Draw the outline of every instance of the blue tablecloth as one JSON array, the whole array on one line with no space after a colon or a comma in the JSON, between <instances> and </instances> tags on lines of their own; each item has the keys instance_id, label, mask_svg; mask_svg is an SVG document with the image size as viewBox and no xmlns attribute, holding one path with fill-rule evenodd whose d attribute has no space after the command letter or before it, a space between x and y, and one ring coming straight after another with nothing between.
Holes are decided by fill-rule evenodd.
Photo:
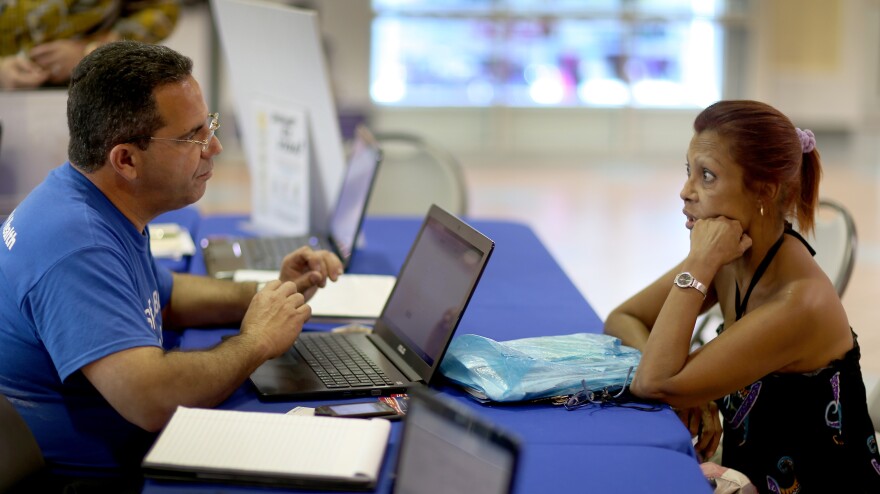
<instances>
[{"instance_id":1,"label":"blue tablecloth","mask_svg":"<svg viewBox=\"0 0 880 494\"><path fill-rule=\"evenodd\" d=\"M595 490L599 492L710 492L699 470L689 433L671 410L667 408L652 412L616 407L599 409L583 408L573 411L549 404L487 405L478 403L453 386L441 382L434 388L521 438L524 448L516 492L549 492L559 489L584 492ZM547 335L602 331L602 322L530 228L516 222L475 220L470 223L496 242L496 249L458 329L458 334L476 333L498 340ZM363 236L348 271L356 273L397 274L422 221L418 218L366 218ZM260 402L250 383L244 383L220 408L284 413L296 406L316 406L327 402ZM246 218L239 216L212 216L201 219L196 240L209 235L242 233L246 231ZM179 341L182 349L206 348L219 342L222 335L234 333L235 329L187 330ZM148 481L145 492L217 492L215 486L172 484ZM396 422L382 479L377 492L390 492L391 470L396 459L397 439L402 425ZM204 273L203 261L198 253L191 260L189 272ZM260 489L223 486L223 492L255 492ZM327 329L321 325L310 325L307 329Z\"/></svg>"}]
</instances>

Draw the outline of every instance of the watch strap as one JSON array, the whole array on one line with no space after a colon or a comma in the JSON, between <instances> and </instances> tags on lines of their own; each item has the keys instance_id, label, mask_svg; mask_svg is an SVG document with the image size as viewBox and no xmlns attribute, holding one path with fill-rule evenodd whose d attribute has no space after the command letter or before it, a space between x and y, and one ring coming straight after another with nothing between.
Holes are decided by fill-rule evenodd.
<instances>
[{"instance_id":1,"label":"watch strap","mask_svg":"<svg viewBox=\"0 0 880 494\"><path fill-rule=\"evenodd\" d=\"M687 272L682 272L675 277L674 284L679 287L684 288L693 288L700 292L703 296L705 298L708 292L708 288L702 283L695 278L691 273ZM681 279L685 277L691 281L685 282Z\"/></svg>"}]
</instances>

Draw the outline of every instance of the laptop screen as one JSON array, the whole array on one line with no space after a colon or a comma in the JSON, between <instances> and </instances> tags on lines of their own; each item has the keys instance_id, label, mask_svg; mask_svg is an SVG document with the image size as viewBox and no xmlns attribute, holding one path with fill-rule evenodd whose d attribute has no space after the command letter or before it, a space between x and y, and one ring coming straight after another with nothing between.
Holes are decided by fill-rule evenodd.
<instances>
[{"instance_id":1,"label":"laptop screen","mask_svg":"<svg viewBox=\"0 0 880 494\"><path fill-rule=\"evenodd\" d=\"M518 454L518 444L503 432L463 410L458 410L438 397L419 393L413 395L409 401L398 460L394 494L437 494L466 492L470 494L499 494L511 492Z\"/></svg>"},{"instance_id":2,"label":"laptop screen","mask_svg":"<svg viewBox=\"0 0 880 494\"><path fill-rule=\"evenodd\" d=\"M475 245L449 225L445 225L434 215L429 214L419 237L415 243L392 293L382 313L382 321L409 350L415 352L427 365L432 366L442 355L472 292L471 288L479 278L489 253L483 245Z\"/></svg>"},{"instance_id":3,"label":"laptop screen","mask_svg":"<svg viewBox=\"0 0 880 494\"><path fill-rule=\"evenodd\" d=\"M362 219L366 209L373 183L377 174L381 153L372 137L365 128L359 128L353 142L349 162L339 194L336 208L331 219L329 235L337 250L343 262L347 262L353 252Z\"/></svg>"}]
</instances>

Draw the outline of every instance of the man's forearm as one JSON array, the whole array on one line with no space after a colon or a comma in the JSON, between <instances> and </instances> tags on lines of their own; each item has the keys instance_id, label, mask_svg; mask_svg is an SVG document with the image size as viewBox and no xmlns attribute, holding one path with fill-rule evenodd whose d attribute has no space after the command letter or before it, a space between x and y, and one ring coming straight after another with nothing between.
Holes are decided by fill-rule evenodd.
<instances>
[{"instance_id":1,"label":"man's forearm","mask_svg":"<svg viewBox=\"0 0 880 494\"><path fill-rule=\"evenodd\" d=\"M162 420L167 421L177 406L204 407L213 407L220 404L227 398L263 363L268 359L267 351L256 338L249 335L237 335L209 350L190 352L167 352L164 356L166 371L172 380L164 383L155 383L159 386L154 397L156 401L165 404L168 415Z\"/></svg>"},{"instance_id":2,"label":"man's forearm","mask_svg":"<svg viewBox=\"0 0 880 494\"><path fill-rule=\"evenodd\" d=\"M229 339L209 350L186 352L176 351L167 353L157 347L140 347L113 354L84 367L84 374L119 413L131 422L149 431L157 431L165 425L178 406L211 407L218 405L236 390L249 375L271 355L263 341L253 335L243 334Z\"/></svg>"},{"instance_id":3,"label":"man's forearm","mask_svg":"<svg viewBox=\"0 0 880 494\"><path fill-rule=\"evenodd\" d=\"M256 291L256 283L239 283L200 276L174 273L173 277L174 281L170 302L163 315L165 324L171 328L181 328L224 325L238 325L246 312Z\"/></svg>"}]
</instances>

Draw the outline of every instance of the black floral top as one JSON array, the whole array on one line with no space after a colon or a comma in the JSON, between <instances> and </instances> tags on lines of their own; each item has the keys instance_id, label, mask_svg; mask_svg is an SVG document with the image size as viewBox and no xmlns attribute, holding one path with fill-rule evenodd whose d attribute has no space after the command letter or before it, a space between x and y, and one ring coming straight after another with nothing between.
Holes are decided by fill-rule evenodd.
<instances>
[{"instance_id":1,"label":"black floral top","mask_svg":"<svg viewBox=\"0 0 880 494\"><path fill-rule=\"evenodd\" d=\"M761 493L880 493L880 457L872 423L867 410L866 393L859 364L860 350L854 333L854 347L840 360L834 361L827 367L808 374L789 374L773 373L750 385L717 401L724 418L722 464L746 474Z\"/></svg>"}]
</instances>

